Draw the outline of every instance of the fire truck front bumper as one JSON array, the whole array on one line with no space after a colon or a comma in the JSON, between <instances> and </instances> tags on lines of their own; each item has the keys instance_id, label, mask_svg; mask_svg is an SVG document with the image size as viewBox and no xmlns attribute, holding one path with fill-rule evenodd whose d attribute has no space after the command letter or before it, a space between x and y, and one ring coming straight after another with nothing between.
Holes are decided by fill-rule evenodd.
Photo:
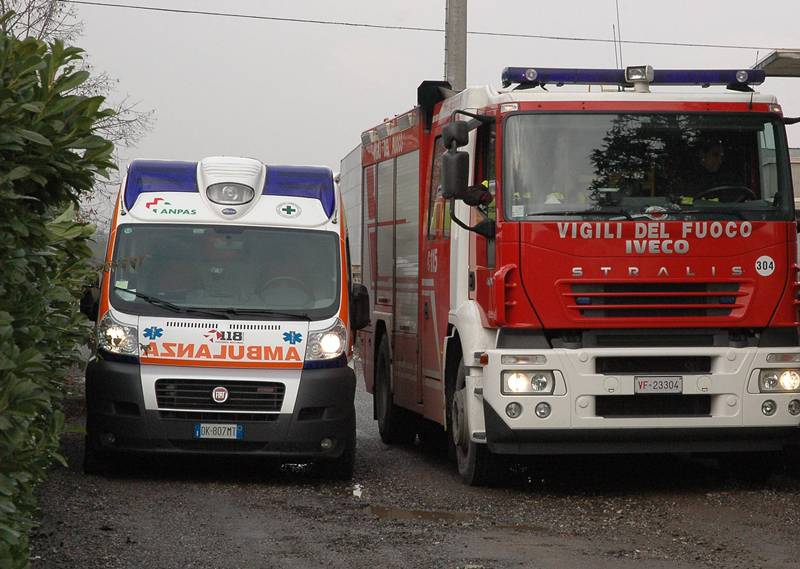
<instances>
[{"instance_id":1,"label":"fire truck front bumper","mask_svg":"<svg viewBox=\"0 0 800 569\"><path fill-rule=\"evenodd\" d=\"M467 384L472 441L487 443L491 451L503 454L562 454L611 453L772 451L800 445L800 383L800 352L799 348L709 348L643 348L621 350L612 348L532 350L488 350L488 365L470 368Z\"/></svg>"},{"instance_id":2,"label":"fire truck front bumper","mask_svg":"<svg viewBox=\"0 0 800 569\"><path fill-rule=\"evenodd\" d=\"M354 407L355 375L350 367L302 370L294 381L287 381L287 392L294 394L294 401L285 403L279 413L261 414L244 411L225 413L208 410L165 410L148 403L146 380L144 389L140 364L97 359L90 362L86 372L87 442L97 451L106 454L200 454L255 455L291 460L304 461L335 459L345 451L355 432L355 414ZM215 386L227 384L225 380L213 380L203 387L210 393ZM180 376L180 369L174 369L170 377Z\"/></svg>"}]
</instances>

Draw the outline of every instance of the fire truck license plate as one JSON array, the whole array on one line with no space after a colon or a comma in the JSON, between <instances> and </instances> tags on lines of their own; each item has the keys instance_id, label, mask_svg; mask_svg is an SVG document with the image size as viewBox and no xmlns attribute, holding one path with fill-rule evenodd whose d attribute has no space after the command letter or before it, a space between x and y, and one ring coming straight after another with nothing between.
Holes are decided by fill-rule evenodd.
<instances>
[{"instance_id":1,"label":"fire truck license plate","mask_svg":"<svg viewBox=\"0 0 800 569\"><path fill-rule=\"evenodd\" d=\"M683 378L680 376L634 376L634 392L640 394L682 393L682 384Z\"/></svg>"},{"instance_id":2,"label":"fire truck license plate","mask_svg":"<svg viewBox=\"0 0 800 569\"><path fill-rule=\"evenodd\" d=\"M203 439L243 439L244 433L244 425L230 424L214 424L200 423L194 425L194 438Z\"/></svg>"}]
</instances>

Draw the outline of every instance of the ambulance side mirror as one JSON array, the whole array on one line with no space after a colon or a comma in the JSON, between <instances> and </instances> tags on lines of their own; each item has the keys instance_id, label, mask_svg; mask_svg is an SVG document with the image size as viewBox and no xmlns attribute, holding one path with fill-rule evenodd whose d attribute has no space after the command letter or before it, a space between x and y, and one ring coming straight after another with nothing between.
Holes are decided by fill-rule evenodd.
<instances>
[{"instance_id":1,"label":"ambulance side mirror","mask_svg":"<svg viewBox=\"0 0 800 569\"><path fill-rule=\"evenodd\" d=\"M467 152L451 150L447 150L442 157L442 194L445 199L460 199L467 191L468 187L469 165L469 156Z\"/></svg>"},{"instance_id":2,"label":"ambulance side mirror","mask_svg":"<svg viewBox=\"0 0 800 569\"><path fill-rule=\"evenodd\" d=\"M85 286L80 300L80 311L92 321L96 321L99 310L99 300L100 292L98 286L93 285L91 286Z\"/></svg>"},{"instance_id":3,"label":"ambulance side mirror","mask_svg":"<svg viewBox=\"0 0 800 569\"><path fill-rule=\"evenodd\" d=\"M367 288L362 284L354 284L351 291L350 306L350 312L351 326L354 331L360 330L366 327L370 322L370 317L369 294Z\"/></svg>"}]
</instances>

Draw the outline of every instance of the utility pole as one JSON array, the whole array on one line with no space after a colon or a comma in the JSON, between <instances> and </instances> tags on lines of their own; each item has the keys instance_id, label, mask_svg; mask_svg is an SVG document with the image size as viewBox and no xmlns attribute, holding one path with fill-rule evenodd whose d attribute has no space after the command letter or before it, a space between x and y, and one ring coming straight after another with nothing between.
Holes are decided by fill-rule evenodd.
<instances>
[{"instance_id":1,"label":"utility pole","mask_svg":"<svg viewBox=\"0 0 800 569\"><path fill-rule=\"evenodd\" d=\"M467 27L467 0L446 0L445 51L445 78L456 92L466 88Z\"/></svg>"}]
</instances>

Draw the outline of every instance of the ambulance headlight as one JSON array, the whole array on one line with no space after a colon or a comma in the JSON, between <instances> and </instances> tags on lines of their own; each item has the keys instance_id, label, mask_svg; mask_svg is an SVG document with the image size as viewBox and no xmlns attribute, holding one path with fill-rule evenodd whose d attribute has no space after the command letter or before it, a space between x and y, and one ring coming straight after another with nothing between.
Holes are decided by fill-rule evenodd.
<instances>
[{"instance_id":1,"label":"ambulance headlight","mask_svg":"<svg viewBox=\"0 0 800 569\"><path fill-rule=\"evenodd\" d=\"M502 373L502 394L507 395L544 394L550 394L554 392L555 380L554 375L552 371L507 370Z\"/></svg>"},{"instance_id":2,"label":"ambulance headlight","mask_svg":"<svg viewBox=\"0 0 800 569\"><path fill-rule=\"evenodd\" d=\"M306 350L305 360L326 360L335 358L341 356L344 352L347 346L348 335L347 330L342 321L337 319L336 323L329 329L322 331L309 333L309 338Z\"/></svg>"},{"instance_id":3,"label":"ambulance headlight","mask_svg":"<svg viewBox=\"0 0 800 569\"><path fill-rule=\"evenodd\" d=\"M795 392L800 391L800 370L796 369L766 369L760 371L759 378L759 388L761 392Z\"/></svg>"},{"instance_id":4,"label":"ambulance headlight","mask_svg":"<svg viewBox=\"0 0 800 569\"><path fill-rule=\"evenodd\" d=\"M117 321L112 317L109 311L99 323L97 332L98 340L98 348L108 352L121 355L138 356L139 352L138 334L137 327L124 324Z\"/></svg>"},{"instance_id":5,"label":"ambulance headlight","mask_svg":"<svg viewBox=\"0 0 800 569\"><path fill-rule=\"evenodd\" d=\"M225 205L241 205L252 201L255 196L254 189L243 184L233 183L218 183L208 186L206 191L208 199L216 204Z\"/></svg>"}]
</instances>

